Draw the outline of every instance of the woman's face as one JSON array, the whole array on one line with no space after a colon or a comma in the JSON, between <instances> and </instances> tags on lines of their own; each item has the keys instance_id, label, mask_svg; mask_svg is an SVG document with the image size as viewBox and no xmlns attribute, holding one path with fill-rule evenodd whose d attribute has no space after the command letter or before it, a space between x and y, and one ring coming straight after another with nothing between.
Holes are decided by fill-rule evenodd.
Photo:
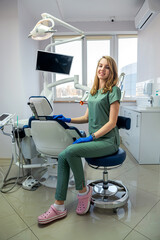
<instances>
[{"instance_id":1,"label":"woman's face","mask_svg":"<svg viewBox=\"0 0 160 240\"><path fill-rule=\"evenodd\" d=\"M107 65L107 60L104 58L102 58L99 63L97 69L97 75L100 80L106 80L108 78L110 70L108 63Z\"/></svg>"}]
</instances>

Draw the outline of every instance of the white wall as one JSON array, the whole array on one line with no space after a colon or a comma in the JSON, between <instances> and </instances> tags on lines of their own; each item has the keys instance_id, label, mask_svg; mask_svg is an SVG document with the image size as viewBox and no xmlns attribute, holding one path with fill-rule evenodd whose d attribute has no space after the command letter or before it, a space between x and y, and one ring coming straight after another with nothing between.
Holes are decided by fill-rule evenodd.
<instances>
[{"instance_id":1,"label":"white wall","mask_svg":"<svg viewBox=\"0 0 160 240\"><path fill-rule=\"evenodd\" d=\"M35 65L35 52L37 47L37 43L27 38L29 31L29 24L33 27L33 23L31 24L30 16L25 13L25 11L21 12L19 11L21 7L20 1L16 0L4 0L0 2L0 27L1 31L0 46L0 71L1 75L0 80L1 85L0 90L0 114L6 112L15 113L15 120L18 115L19 119L28 117L30 113L29 107L27 106L28 96L39 93L39 87L38 74L36 73L34 65ZM8 137L3 135L0 130L0 158L11 158L11 139ZM26 21L25 19L29 19Z\"/></svg>"},{"instance_id":2,"label":"white wall","mask_svg":"<svg viewBox=\"0 0 160 240\"><path fill-rule=\"evenodd\" d=\"M148 26L143 30L138 32L138 64L137 68L138 78L138 82L144 82L150 79L153 83L153 87L152 94L154 95L156 90L160 88L160 26L160 14L158 14Z\"/></svg>"},{"instance_id":3,"label":"white wall","mask_svg":"<svg viewBox=\"0 0 160 240\"><path fill-rule=\"evenodd\" d=\"M137 31L135 27L134 21L116 21L112 23L113 22L103 21L88 21L86 22L79 22L69 23L72 25L84 31L85 33L94 35L96 33L100 35L101 34L125 34L126 32L132 34L137 33ZM57 26L58 33L61 32L60 34L65 33L63 34L68 33L68 30L62 26ZM73 32L70 32L70 34L73 34Z\"/></svg>"},{"instance_id":4,"label":"white wall","mask_svg":"<svg viewBox=\"0 0 160 240\"><path fill-rule=\"evenodd\" d=\"M21 4L21 0L18 0L18 11L19 29L19 33L18 31L19 36L19 40L20 58L20 67L22 74L22 78L24 94L23 96L24 104L25 108L23 110L23 114L20 115L22 118L30 116L31 112L29 108L27 105L28 98L32 95L39 95L40 88L39 79L39 73L35 70L36 66L37 48L38 50L39 43L38 41L34 41L30 38L28 38L28 34L32 29L35 24L34 20L24 8Z\"/></svg>"}]
</instances>

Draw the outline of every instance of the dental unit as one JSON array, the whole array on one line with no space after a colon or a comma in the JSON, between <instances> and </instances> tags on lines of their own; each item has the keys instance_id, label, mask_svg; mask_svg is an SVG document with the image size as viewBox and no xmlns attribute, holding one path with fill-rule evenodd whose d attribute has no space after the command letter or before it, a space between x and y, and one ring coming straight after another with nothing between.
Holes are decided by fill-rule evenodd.
<instances>
[{"instance_id":1,"label":"dental unit","mask_svg":"<svg viewBox=\"0 0 160 240\"><path fill-rule=\"evenodd\" d=\"M4 186L9 172L13 163L21 169L27 170L37 168L44 168L47 170L39 182L45 186L54 187L56 186L57 164L58 154L69 145L77 138L85 136L85 131L80 131L76 128L63 123L63 124L52 119L53 113L52 103L53 101L53 93L52 88L65 83L74 82L74 87L83 91L84 94L80 102L81 105L88 100L90 89L89 87L79 84L79 76L75 75L72 77L66 78L50 83L47 82L48 72L44 72L44 79L43 90L39 96L33 96L29 98L28 104L32 111L33 115L31 118L27 119L14 121L14 114L2 114L0 118L0 129L4 135L10 136L12 140L12 160L7 174L4 180ZM48 52L53 46L69 42L76 41L85 37L84 32L46 13L42 13L42 18L33 29L28 36L34 40L43 40L52 37L56 30L54 30L55 22L75 32L78 36L71 38L71 39L58 42L52 42L46 46L44 52ZM24 189L31 190L32 186L37 185L37 180L29 176L22 184ZM124 73L122 73L119 78L120 82L119 84L120 88L123 88ZM74 185L73 175L71 172L70 177L70 186ZM11 126L11 133L8 133L4 130L6 126ZM54 136L52 140L50 136Z\"/></svg>"},{"instance_id":2,"label":"dental unit","mask_svg":"<svg viewBox=\"0 0 160 240\"><path fill-rule=\"evenodd\" d=\"M53 95L52 88L61 84L70 82L74 82L74 87L83 91L86 91L85 96L82 100L84 101L87 99L89 92L89 87L79 84L79 76L77 75L54 82L48 84L47 80L48 72L44 72L44 79L43 90L39 96L35 97L31 97L28 104L30 107L34 116L29 119L18 120L15 122L13 114L1 114L0 128L3 134L11 137L12 141L12 160L7 174L3 181L4 182L3 186L7 185L7 177L13 163L19 167L19 169L25 169L27 170L37 168L47 168L48 170L47 177L50 181L48 183L44 183L44 176L42 185L43 184L51 187L55 187L56 183L56 173L57 157L59 153L76 139L83 136L84 132L80 132L78 129L72 128L66 125L61 126L61 124L55 121L52 121L53 109L50 103L53 102ZM67 28L75 32L79 35L66 41L52 43L48 44L43 52L48 52L53 46L81 39L84 37L84 32L46 13L42 13L42 20L39 21L30 33L28 37L30 37L35 40L43 40L52 37L56 30L54 30L55 22L57 22ZM35 141L36 137L33 138L34 131L32 131L32 124L35 128L35 122L38 126L45 123L45 119L47 122L48 128L47 134L50 134L50 127L48 124L55 125L55 127L51 127L53 131L54 138L54 142L50 145L52 148L49 153L37 151L37 146ZM35 179L27 178L22 185L26 189L31 190L28 186L33 182L37 183L38 182L33 180ZM6 125L11 127L11 133L6 132L5 129ZM74 184L72 173L70 177L72 185ZM58 143L57 138L61 139L58 148ZM46 141L47 149L50 141ZM46 140L50 137L46 134ZM56 144L56 148L52 147ZM41 132L38 129L37 133ZM59 150L57 153L57 148ZM44 137L44 134L41 135ZM55 181L52 179L55 178Z\"/></svg>"}]
</instances>

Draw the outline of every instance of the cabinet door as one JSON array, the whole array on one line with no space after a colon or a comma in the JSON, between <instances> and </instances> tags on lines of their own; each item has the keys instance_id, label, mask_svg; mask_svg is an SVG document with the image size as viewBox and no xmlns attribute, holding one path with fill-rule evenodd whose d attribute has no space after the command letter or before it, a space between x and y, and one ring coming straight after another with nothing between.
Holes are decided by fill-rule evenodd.
<instances>
[{"instance_id":1,"label":"cabinet door","mask_svg":"<svg viewBox=\"0 0 160 240\"><path fill-rule=\"evenodd\" d=\"M154 112L150 113L145 112L147 113L142 113L142 118L141 122L142 122L141 126L141 130L140 134L141 134L140 153L140 159L139 163L142 164L160 164L160 113L158 112Z\"/></svg>"},{"instance_id":2,"label":"cabinet door","mask_svg":"<svg viewBox=\"0 0 160 240\"><path fill-rule=\"evenodd\" d=\"M121 115L127 117L129 117L131 120L131 126L130 130L120 130L120 136L122 137L122 141L125 146L126 146L129 151L134 157L137 161L139 161L140 137L140 131L141 117L141 113L135 112L137 111L129 110L124 107L124 108L122 107L121 111Z\"/></svg>"},{"instance_id":3,"label":"cabinet door","mask_svg":"<svg viewBox=\"0 0 160 240\"><path fill-rule=\"evenodd\" d=\"M130 151L130 132L131 130L120 129L120 131L119 129L120 135L122 139L122 143L126 146L129 151ZM121 107L120 110L120 115L122 116L131 118L130 112L123 107Z\"/></svg>"},{"instance_id":4,"label":"cabinet door","mask_svg":"<svg viewBox=\"0 0 160 240\"><path fill-rule=\"evenodd\" d=\"M130 141L130 146L131 144L130 151L131 153L135 158L139 163L139 159L140 143L140 133L141 117L141 113L135 112L137 111L132 111L131 114L131 124Z\"/></svg>"}]
</instances>

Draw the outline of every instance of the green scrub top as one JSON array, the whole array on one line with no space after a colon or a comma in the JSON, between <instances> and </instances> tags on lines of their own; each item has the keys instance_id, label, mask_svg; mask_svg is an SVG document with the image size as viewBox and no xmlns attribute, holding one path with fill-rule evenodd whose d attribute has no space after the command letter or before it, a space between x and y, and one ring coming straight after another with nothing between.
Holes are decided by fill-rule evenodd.
<instances>
[{"instance_id":1,"label":"green scrub top","mask_svg":"<svg viewBox=\"0 0 160 240\"><path fill-rule=\"evenodd\" d=\"M112 89L112 92L102 93L102 91L101 89L97 91L97 92L93 97L90 93L88 101L89 117L89 134L95 133L97 131L104 125L109 121L110 105L116 101L120 102L121 94L121 90L116 86L115 85ZM110 138L112 139L114 144L118 147L120 143L119 131L118 130L117 126L114 128L109 132L98 139L96 140L104 140Z\"/></svg>"}]
</instances>

